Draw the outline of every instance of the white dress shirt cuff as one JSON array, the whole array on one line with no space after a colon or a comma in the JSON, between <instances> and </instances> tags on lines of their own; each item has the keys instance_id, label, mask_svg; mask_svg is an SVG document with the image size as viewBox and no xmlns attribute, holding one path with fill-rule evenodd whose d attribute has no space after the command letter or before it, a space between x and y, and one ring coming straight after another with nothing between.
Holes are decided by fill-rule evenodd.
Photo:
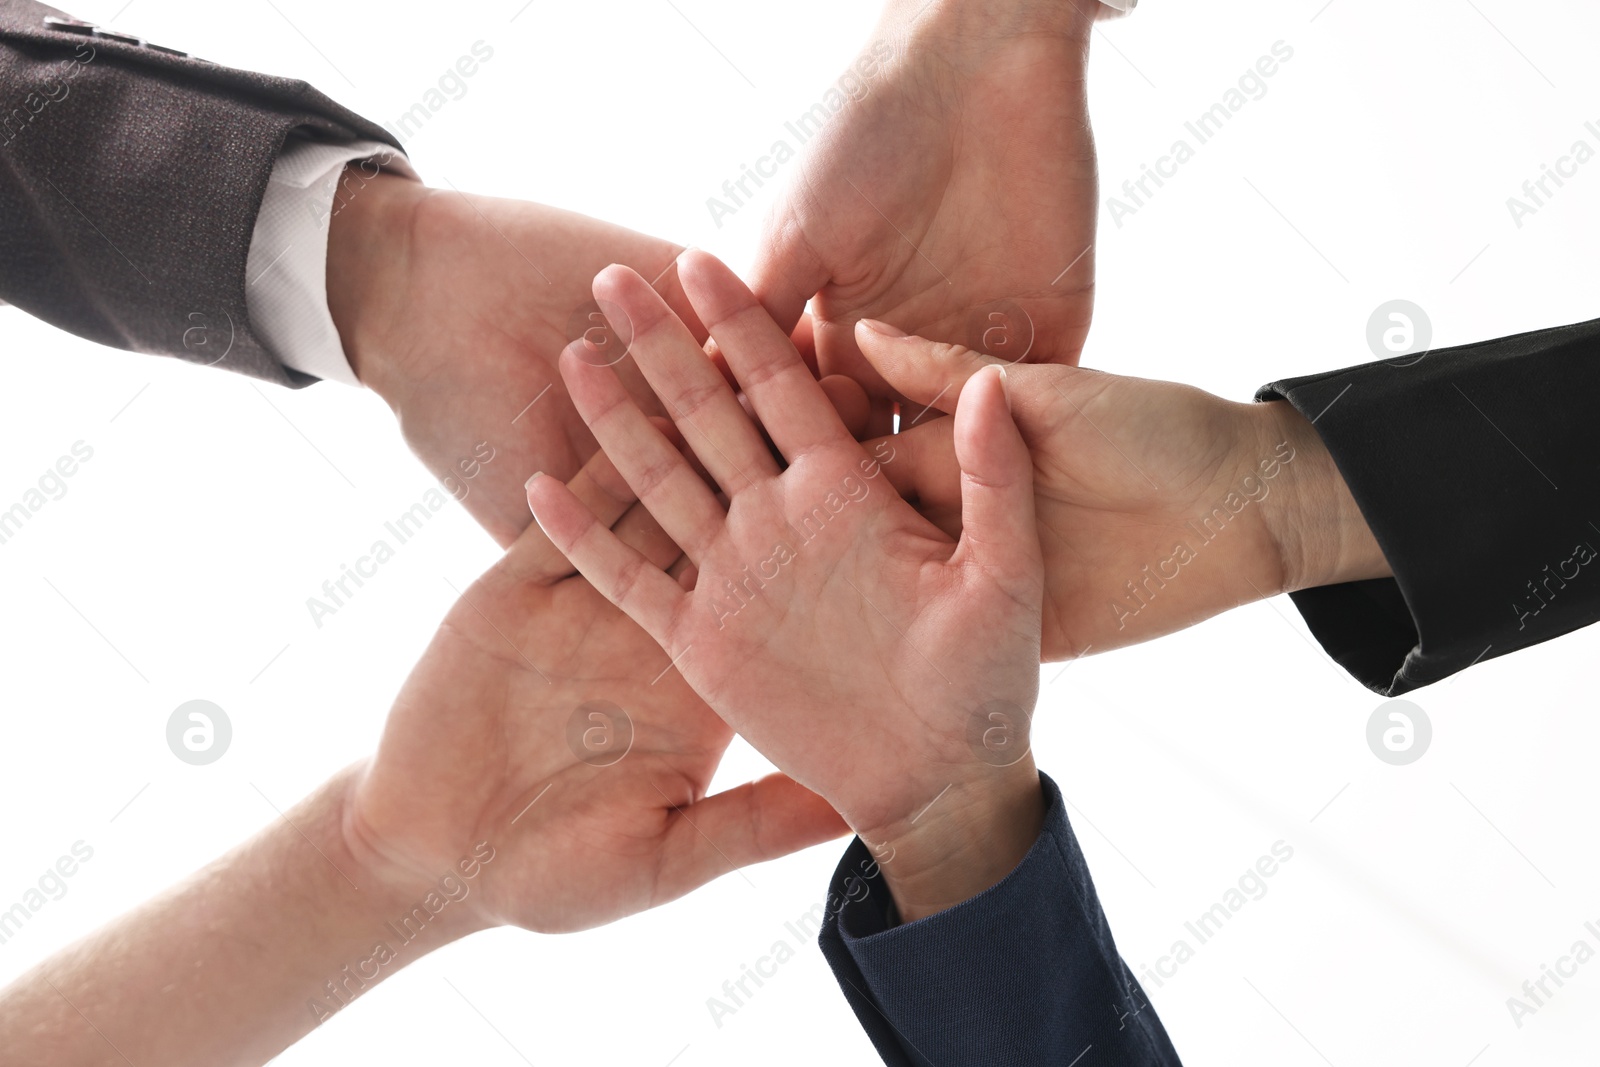
<instances>
[{"instance_id":1,"label":"white dress shirt cuff","mask_svg":"<svg viewBox=\"0 0 1600 1067\"><path fill-rule=\"evenodd\" d=\"M274 166L255 226L247 260L247 310L257 336L285 366L318 378L360 385L346 357L328 306L326 271L328 237L335 196L346 163L368 159L386 169L416 180L417 176L403 155L391 146L370 140L329 145L291 137Z\"/></svg>"}]
</instances>

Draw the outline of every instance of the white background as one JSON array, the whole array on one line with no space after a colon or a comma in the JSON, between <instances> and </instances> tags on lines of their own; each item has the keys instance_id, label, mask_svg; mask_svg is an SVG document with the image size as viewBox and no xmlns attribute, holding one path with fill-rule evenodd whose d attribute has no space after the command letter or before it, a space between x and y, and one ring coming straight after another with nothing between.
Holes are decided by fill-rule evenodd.
<instances>
[{"instance_id":1,"label":"white background","mask_svg":"<svg viewBox=\"0 0 1600 1067\"><path fill-rule=\"evenodd\" d=\"M0 311L0 505L10 506L79 439L95 456L0 554L0 638L6 677L0 752L0 909L13 903L80 838L95 856L0 954L0 981L156 892L275 818L263 795L284 808L372 746L392 695L451 599L497 552L459 508L435 520L319 631L304 602L430 485L377 399L330 383L292 394L220 372L101 349ZM1187 1065L1580 1064L1600 1056L1600 961L1592 962L1519 1030L1505 1001L1572 945L1600 915L1593 768L1600 737L1591 672L1600 633L1582 633L1478 668L1415 696L1435 724L1432 751L1409 768L1383 765L1366 749L1365 722L1379 702L1316 649L1287 599L1246 607L1175 638L1046 671L1038 759L1061 783L1123 953L1141 973L1280 838L1295 854L1248 907L1151 996ZM1295 56L1148 206L1116 227L1101 207L1100 302L1085 365L1181 380L1242 400L1266 380L1367 361L1366 319L1381 302L1406 297L1428 310L1442 346L1600 315L1593 245L1600 214L1600 160L1518 229L1505 202L1600 119L1599 12L1578 0L1526 6L1509 0L1241 0L1226 4L1147 0L1135 16L1097 31L1090 80L1106 195L1140 172L1281 39ZM598 0L433 4L239 0L83 0L73 12L221 62L304 78L372 119L394 121L479 39L495 56L408 146L432 183L554 203L702 247L746 265L772 191L717 229L704 203L820 96L870 36L873 4L847 0L771 6L720 0ZM403 1063L712 1065L875 1062L813 944L719 1030L704 1003L822 896L841 846L829 845L719 882L672 906L578 937L485 933L409 967L280 1058L284 1064ZM216 701L233 717L234 747L215 766L190 768L167 751L163 727L173 707L194 697ZM761 773L762 760L736 746L719 785ZM1512 521L1489 495L1465 506L1475 522Z\"/></svg>"}]
</instances>

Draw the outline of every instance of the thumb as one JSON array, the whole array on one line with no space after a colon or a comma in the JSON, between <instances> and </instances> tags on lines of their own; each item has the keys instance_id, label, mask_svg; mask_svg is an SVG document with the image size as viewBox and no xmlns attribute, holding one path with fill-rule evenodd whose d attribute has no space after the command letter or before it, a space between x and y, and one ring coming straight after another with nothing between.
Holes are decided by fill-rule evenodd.
<instances>
[{"instance_id":1,"label":"thumb","mask_svg":"<svg viewBox=\"0 0 1600 1067\"><path fill-rule=\"evenodd\" d=\"M954 560L975 562L1012 589L1027 587L1034 598L1042 597L1042 557L1035 518L1032 457L1012 416L1007 395L1007 371L999 367L970 375L961 393L955 417L954 444L961 472L963 533Z\"/></svg>"},{"instance_id":2,"label":"thumb","mask_svg":"<svg viewBox=\"0 0 1600 1067\"><path fill-rule=\"evenodd\" d=\"M801 325L807 302L830 281L827 267L806 240L799 224L784 206L766 219L750 276L750 288L762 305L787 334L794 331ZM796 343L803 351L806 346Z\"/></svg>"},{"instance_id":3,"label":"thumb","mask_svg":"<svg viewBox=\"0 0 1600 1067\"><path fill-rule=\"evenodd\" d=\"M920 421L919 415L931 410L951 412L967 381L986 366L1009 366L1007 362L959 345L937 342L904 333L894 326L874 320L864 319L856 323L855 338L864 356L893 389L922 409L903 413L903 417Z\"/></svg>"},{"instance_id":4,"label":"thumb","mask_svg":"<svg viewBox=\"0 0 1600 1067\"><path fill-rule=\"evenodd\" d=\"M779 772L713 795L678 810L678 820L668 832L661 881L661 901L675 898L735 869L775 859L848 833L848 826L825 799Z\"/></svg>"}]
</instances>

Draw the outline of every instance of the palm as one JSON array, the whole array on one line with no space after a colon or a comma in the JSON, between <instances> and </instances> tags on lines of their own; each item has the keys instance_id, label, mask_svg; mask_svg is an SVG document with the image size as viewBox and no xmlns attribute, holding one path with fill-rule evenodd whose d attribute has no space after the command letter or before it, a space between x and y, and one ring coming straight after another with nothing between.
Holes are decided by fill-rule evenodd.
<instances>
[{"instance_id":1,"label":"palm","mask_svg":"<svg viewBox=\"0 0 1600 1067\"><path fill-rule=\"evenodd\" d=\"M586 331L606 349L601 361L620 360L626 337L602 332L603 320L594 319L590 285L595 274L613 261L634 265L692 325L694 321L670 268L681 247L607 223L545 206L439 190L422 197L410 217L404 250L380 257L395 264L395 271L373 286L358 329L346 331L346 344L362 375L394 408L406 439L428 468L447 485L499 543L507 546L530 521L521 486L537 470L566 480L596 451L596 443L574 409L555 365L563 348ZM641 403L655 411L653 397L625 360L619 369ZM463 461L476 473L463 478Z\"/></svg>"},{"instance_id":2,"label":"palm","mask_svg":"<svg viewBox=\"0 0 1600 1067\"><path fill-rule=\"evenodd\" d=\"M773 218L756 272L755 291L782 322L791 321L812 293L820 370L857 377L881 398L893 394L861 356L851 334L855 320L872 317L930 338L969 345L1005 359L1075 363L1089 328L1093 301L1096 168L1083 81L1088 23L1070 4L1052 4L1065 32L1028 32L1029 24L985 14L983 26L957 25L947 13L932 12L861 99L831 121L811 144L802 180Z\"/></svg>"},{"instance_id":3,"label":"palm","mask_svg":"<svg viewBox=\"0 0 1600 1067\"><path fill-rule=\"evenodd\" d=\"M360 788L362 819L374 843L388 858L424 877L448 870L485 840L496 851L475 898L485 917L547 932L591 927L675 897L690 888L681 853L693 829L675 809L702 798L732 732L672 673L659 677L669 663L657 644L577 577L548 586L521 578L504 562L473 586L453 609L395 703L379 751ZM633 746L619 762L603 767L617 753L595 745L588 763L569 744L569 720L581 704L606 700L626 710L633 723Z\"/></svg>"},{"instance_id":4,"label":"palm","mask_svg":"<svg viewBox=\"0 0 1600 1067\"><path fill-rule=\"evenodd\" d=\"M731 501L726 527L700 559L696 589L676 614L665 639L690 683L748 740L802 783L833 798L838 780L869 781L883 765L959 766L972 763L960 726L984 703L999 697L1030 708L1034 671L1021 670L1004 651L952 675L940 668L971 642L971 631L951 626L951 603L959 597L966 625L987 633L1037 630L998 588L968 585L951 561L956 544L902 501L883 480L864 481L858 468L866 453L848 441L808 454L774 481L738 494ZM883 793L872 799L882 810L840 810L852 825L878 825L932 799ZM834 515L825 503L830 497L848 502ZM853 500L840 486L868 487ZM727 583L748 582L742 594L730 593ZM757 586L748 576L777 575Z\"/></svg>"},{"instance_id":5,"label":"palm","mask_svg":"<svg viewBox=\"0 0 1600 1067\"><path fill-rule=\"evenodd\" d=\"M973 473L968 510L980 531L957 544L911 509L881 475L900 460L886 444L869 454L853 439L782 329L726 267L705 254L687 253L679 273L773 445L790 463L781 471L761 432L687 331L637 273L618 268L596 278L596 292L608 293L642 325L633 356L669 408L706 474L728 494L727 508L611 375L570 354L561 364L577 404L625 478L697 570L689 591L617 539L553 478L530 482L529 498L545 530L580 570L672 652L679 669L725 720L779 766L832 803L856 828L890 826L929 802L927 782L971 785L994 765L978 766L964 728L991 702L1005 702L1018 720L1030 711L1036 694L1040 589L1025 448L1007 413L997 379L975 387L961 439ZM981 650L971 649L974 629L987 635ZM964 669L946 673L938 664L960 661ZM1018 761L1017 779L1032 772Z\"/></svg>"}]
</instances>

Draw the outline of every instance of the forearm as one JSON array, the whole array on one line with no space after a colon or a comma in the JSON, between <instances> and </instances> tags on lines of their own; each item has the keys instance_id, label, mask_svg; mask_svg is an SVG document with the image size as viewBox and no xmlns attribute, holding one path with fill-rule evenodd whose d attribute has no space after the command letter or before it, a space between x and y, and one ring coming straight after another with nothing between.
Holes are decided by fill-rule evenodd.
<instances>
[{"instance_id":1,"label":"forearm","mask_svg":"<svg viewBox=\"0 0 1600 1067\"><path fill-rule=\"evenodd\" d=\"M0 1044L16 1062L85 1065L161 1064L166 1067L261 1064L274 1057L363 990L462 933L448 908L382 967L370 963L376 945L397 940L387 924L405 917L417 901L369 877L346 843L342 822L355 769L342 772L252 839L176 886L41 964L0 993Z\"/></svg>"},{"instance_id":2,"label":"forearm","mask_svg":"<svg viewBox=\"0 0 1600 1067\"><path fill-rule=\"evenodd\" d=\"M211 364L284 384L303 385L311 380L282 366L254 331L246 302L248 253L262 195L285 140L294 130L309 129L328 140L389 140L391 136L299 82L240 72L175 53L44 21L53 10L30 3L0 4L0 87L19 107L0 118L0 249L0 298L43 320L101 344Z\"/></svg>"}]
</instances>

